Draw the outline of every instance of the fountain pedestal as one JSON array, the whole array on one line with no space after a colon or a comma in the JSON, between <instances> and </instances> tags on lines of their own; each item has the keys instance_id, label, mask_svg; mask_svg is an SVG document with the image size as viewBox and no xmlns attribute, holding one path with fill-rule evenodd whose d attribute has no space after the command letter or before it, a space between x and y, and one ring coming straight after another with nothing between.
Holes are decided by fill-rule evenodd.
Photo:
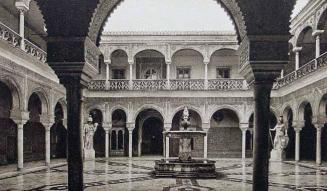
<instances>
[{"instance_id":1,"label":"fountain pedestal","mask_svg":"<svg viewBox=\"0 0 327 191\"><path fill-rule=\"evenodd\" d=\"M191 178L216 178L217 174L215 170L215 161L200 159L194 160L191 156L191 139L194 138L204 137L207 133L203 131L191 131L185 130L187 131L169 131L164 134L170 138L179 138L180 142L179 143L179 155L178 159L164 159L155 161L155 169L154 173L156 177L168 177Z\"/></svg>"}]
</instances>

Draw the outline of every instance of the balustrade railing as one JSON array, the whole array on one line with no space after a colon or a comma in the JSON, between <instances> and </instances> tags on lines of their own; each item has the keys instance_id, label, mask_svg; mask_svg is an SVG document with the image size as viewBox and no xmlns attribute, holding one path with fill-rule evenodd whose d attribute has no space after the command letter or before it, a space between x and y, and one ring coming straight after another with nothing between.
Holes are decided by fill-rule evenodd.
<instances>
[{"instance_id":1,"label":"balustrade railing","mask_svg":"<svg viewBox=\"0 0 327 191\"><path fill-rule=\"evenodd\" d=\"M282 78L277 80L276 84L273 89L277 89L285 86L292 83L298 79L303 77L317 70L322 67L326 66L327 64L327 52L326 52L316 59L312 60L298 69L298 70L292 72L286 75Z\"/></svg>"},{"instance_id":2,"label":"balustrade railing","mask_svg":"<svg viewBox=\"0 0 327 191\"><path fill-rule=\"evenodd\" d=\"M1 22L0 23L0 40L4 40L5 41L12 46L16 48L20 47L22 39L22 37L17 33ZM47 53L40 48L35 45L31 42L25 39L24 42L25 42L24 51L28 54L34 57L44 63L46 62L47 54Z\"/></svg>"},{"instance_id":3,"label":"balustrade railing","mask_svg":"<svg viewBox=\"0 0 327 191\"><path fill-rule=\"evenodd\" d=\"M12 45L14 47L19 47L22 39L19 34L2 23L0 21L0 39L8 42L8 44Z\"/></svg>"},{"instance_id":4,"label":"balustrade railing","mask_svg":"<svg viewBox=\"0 0 327 191\"><path fill-rule=\"evenodd\" d=\"M25 39L25 51L26 53L35 57L39 60L44 63L46 62L47 54L47 53L40 48L35 45L29 41Z\"/></svg>"},{"instance_id":5,"label":"balustrade railing","mask_svg":"<svg viewBox=\"0 0 327 191\"><path fill-rule=\"evenodd\" d=\"M133 80L133 90L163 90L167 89L167 81L165 80L154 80L140 79L136 79L138 80Z\"/></svg>"},{"instance_id":6,"label":"balustrade railing","mask_svg":"<svg viewBox=\"0 0 327 191\"><path fill-rule=\"evenodd\" d=\"M212 80L208 80L208 89L211 90L237 90L248 89L246 82L245 83L244 79L210 79Z\"/></svg>"},{"instance_id":7,"label":"balustrade railing","mask_svg":"<svg viewBox=\"0 0 327 191\"><path fill-rule=\"evenodd\" d=\"M170 80L170 90L204 90L204 80L198 79L174 79Z\"/></svg>"},{"instance_id":8,"label":"balustrade railing","mask_svg":"<svg viewBox=\"0 0 327 191\"><path fill-rule=\"evenodd\" d=\"M247 84L241 79L221 79L209 80L207 89L205 88L205 84L203 79L171 79L169 85L167 80L153 80L137 79L132 81L131 85L129 80L108 80L110 81L102 80L95 80L91 81L88 85L88 89L92 91L106 91L133 90L140 91L145 90L149 91L154 90L172 90L176 91L199 90L244 90L248 89Z\"/></svg>"}]
</instances>

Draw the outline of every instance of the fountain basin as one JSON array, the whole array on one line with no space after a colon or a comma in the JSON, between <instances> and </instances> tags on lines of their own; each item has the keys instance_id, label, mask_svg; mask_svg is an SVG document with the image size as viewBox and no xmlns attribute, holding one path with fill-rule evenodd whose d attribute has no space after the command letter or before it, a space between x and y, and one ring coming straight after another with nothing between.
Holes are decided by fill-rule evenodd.
<instances>
[{"instance_id":1,"label":"fountain basin","mask_svg":"<svg viewBox=\"0 0 327 191\"><path fill-rule=\"evenodd\" d=\"M186 178L216 178L217 174L215 170L215 161L207 160L194 160L182 161L178 159L163 159L155 161L155 169L154 173L156 177L165 177Z\"/></svg>"}]
</instances>

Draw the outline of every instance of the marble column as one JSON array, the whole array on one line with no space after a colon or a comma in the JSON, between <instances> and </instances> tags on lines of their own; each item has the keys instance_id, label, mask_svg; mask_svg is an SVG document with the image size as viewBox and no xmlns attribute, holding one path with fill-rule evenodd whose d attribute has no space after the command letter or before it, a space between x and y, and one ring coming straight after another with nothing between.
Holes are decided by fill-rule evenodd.
<instances>
[{"instance_id":1,"label":"marble column","mask_svg":"<svg viewBox=\"0 0 327 191\"><path fill-rule=\"evenodd\" d=\"M131 91L133 88L133 67L134 61L128 61L129 65L129 87Z\"/></svg>"},{"instance_id":2,"label":"marble column","mask_svg":"<svg viewBox=\"0 0 327 191\"><path fill-rule=\"evenodd\" d=\"M17 161L17 169L18 171L22 171L23 169L24 158L23 145L24 144L23 141L24 137L23 132L23 127L26 122L27 121L20 121L15 123L17 123Z\"/></svg>"},{"instance_id":3,"label":"marble column","mask_svg":"<svg viewBox=\"0 0 327 191\"><path fill-rule=\"evenodd\" d=\"M281 70L281 73L280 78L283 78L284 76L284 70Z\"/></svg>"},{"instance_id":4,"label":"marble column","mask_svg":"<svg viewBox=\"0 0 327 191\"><path fill-rule=\"evenodd\" d=\"M208 67L209 61L204 61L204 88L207 89L208 89Z\"/></svg>"},{"instance_id":5,"label":"marble column","mask_svg":"<svg viewBox=\"0 0 327 191\"><path fill-rule=\"evenodd\" d=\"M110 75L110 62L105 62L106 68L106 89L109 89L109 85Z\"/></svg>"},{"instance_id":6,"label":"marble column","mask_svg":"<svg viewBox=\"0 0 327 191\"><path fill-rule=\"evenodd\" d=\"M295 132L295 160L297 163L300 159L300 133L303 127L304 126L302 126L298 124L297 127L294 128Z\"/></svg>"},{"instance_id":7,"label":"marble column","mask_svg":"<svg viewBox=\"0 0 327 191\"><path fill-rule=\"evenodd\" d=\"M166 65L166 73L167 85L167 89L170 89L170 68L171 62L168 62L167 60Z\"/></svg>"},{"instance_id":8,"label":"marble column","mask_svg":"<svg viewBox=\"0 0 327 191\"><path fill-rule=\"evenodd\" d=\"M46 148L45 156L46 154L45 165L48 167L50 167L50 156L51 152L50 148L51 150L50 145L50 135L51 125L53 124L48 124L45 128L45 145L46 143L45 148L46 146L45 150Z\"/></svg>"},{"instance_id":9,"label":"marble column","mask_svg":"<svg viewBox=\"0 0 327 191\"><path fill-rule=\"evenodd\" d=\"M116 131L116 150L120 149L119 148L118 146L119 144L119 131L120 130Z\"/></svg>"},{"instance_id":10,"label":"marble column","mask_svg":"<svg viewBox=\"0 0 327 191\"><path fill-rule=\"evenodd\" d=\"M242 160L245 160L246 158L246 134L249 127L249 124L247 123L242 123L241 125L240 123L240 128L242 132Z\"/></svg>"},{"instance_id":11,"label":"marble column","mask_svg":"<svg viewBox=\"0 0 327 191\"><path fill-rule=\"evenodd\" d=\"M110 132L109 128L105 128L105 157L108 158L109 156L109 130Z\"/></svg>"},{"instance_id":12,"label":"marble column","mask_svg":"<svg viewBox=\"0 0 327 191\"><path fill-rule=\"evenodd\" d=\"M166 152L165 147L166 149L166 145L165 142L166 144L165 131L161 134L163 134L163 156L165 157L166 156Z\"/></svg>"},{"instance_id":13,"label":"marble column","mask_svg":"<svg viewBox=\"0 0 327 191\"><path fill-rule=\"evenodd\" d=\"M253 161L253 191L259 191L268 190L268 178L269 150L268 148L269 144L268 139L269 141L269 128L267 128L269 125L270 101L270 95L273 83L274 82L270 81L254 81L253 85L254 89L254 138Z\"/></svg>"},{"instance_id":14,"label":"marble column","mask_svg":"<svg viewBox=\"0 0 327 191\"><path fill-rule=\"evenodd\" d=\"M321 158L321 135L322 129L324 124L314 124L314 125L316 129L316 163L317 165L321 165L321 161L322 163Z\"/></svg>"},{"instance_id":15,"label":"marble column","mask_svg":"<svg viewBox=\"0 0 327 191\"><path fill-rule=\"evenodd\" d=\"M166 145L166 149L165 147L166 151L165 150L166 153L166 159L169 159L169 138L167 135L165 139Z\"/></svg>"},{"instance_id":16,"label":"marble column","mask_svg":"<svg viewBox=\"0 0 327 191\"><path fill-rule=\"evenodd\" d=\"M133 139L132 141L133 137L133 129L135 128L130 128L128 129L129 135L129 156L128 154L129 158L133 158L132 157L133 151L132 153L133 149Z\"/></svg>"},{"instance_id":17,"label":"marble column","mask_svg":"<svg viewBox=\"0 0 327 191\"><path fill-rule=\"evenodd\" d=\"M295 70L298 70L299 69L300 61L300 52L302 49L302 47L295 47L293 50L293 51L295 54Z\"/></svg>"},{"instance_id":18,"label":"marble column","mask_svg":"<svg viewBox=\"0 0 327 191\"><path fill-rule=\"evenodd\" d=\"M204 137L204 159L207 159L208 157L208 131L206 131L206 135Z\"/></svg>"},{"instance_id":19,"label":"marble column","mask_svg":"<svg viewBox=\"0 0 327 191\"><path fill-rule=\"evenodd\" d=\"M323 30L315 30L312 35L313 35L314 38L315 36L316 47L315 54L315 58L318 58L320 55L320 35L325 31Z\"/></svg>"}]
</instances>

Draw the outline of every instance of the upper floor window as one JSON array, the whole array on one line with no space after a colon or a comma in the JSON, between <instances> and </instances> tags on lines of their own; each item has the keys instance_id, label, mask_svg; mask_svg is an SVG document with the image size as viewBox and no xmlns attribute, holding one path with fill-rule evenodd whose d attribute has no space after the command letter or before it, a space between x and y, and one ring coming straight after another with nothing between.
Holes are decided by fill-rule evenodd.
<instances>
[{"instance_id":1,"label":"upper floor window","mask_svg":"<svg viewBox=\"0 0 327 191\"><path fill-rule=\"evenodd\" d=\"M191 68L187 67L182 67L184 68L177 68L177 79L190 79L191 75Z\"/></svg>"},{"instance_id":2,"label":"upper floor window","mask_svg":"<svg viewBox=\"0 0 327 191\"><path fill-rule=\"evenodd\" d=\"M112 78L113 79L125 79L125 69L112 69L112 75L113 73Z\"/></svg>"},{"instance_id":3,"label":"upper floor window","mask_svg":"<svg viewBox=\"0 0 327 191\"><path fill-rule=\"evenodd\" d=\"M230 78L230 69L228 68L217 68L217 73L216 78Z\"/></svg>"}]
</instances>

